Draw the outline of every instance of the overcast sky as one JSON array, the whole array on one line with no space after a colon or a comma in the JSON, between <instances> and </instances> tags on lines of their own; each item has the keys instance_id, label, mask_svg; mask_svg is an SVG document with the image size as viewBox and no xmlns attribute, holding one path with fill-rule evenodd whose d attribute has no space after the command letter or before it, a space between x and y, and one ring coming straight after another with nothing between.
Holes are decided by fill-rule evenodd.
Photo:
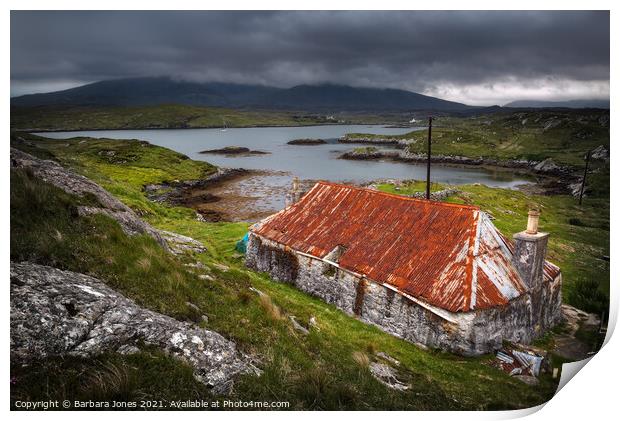
<instances>
[{"instance_id":1,"label":"overcast sky","mask_svg":"<svg viewBox=\"0 0 620 421\"><path fill-rule=\"evenodd\" d=\"M609 55L610 41L608 12L420 12L11 12L11 96L28 93L54 91L104 79L143 76L166 76L195 81L224 81L286 87L327 82L361 86L400 88L475 105L503 104L518 99L555 100L609 98Z\"/></svg>"}]
</instances>

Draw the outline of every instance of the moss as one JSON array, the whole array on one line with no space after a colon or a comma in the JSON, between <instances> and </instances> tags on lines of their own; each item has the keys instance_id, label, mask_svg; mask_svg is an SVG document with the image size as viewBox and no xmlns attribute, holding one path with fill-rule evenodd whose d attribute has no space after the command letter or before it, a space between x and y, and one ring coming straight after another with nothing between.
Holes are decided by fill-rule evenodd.
<instances>
[{"instance_id":1,"label":"moss","mask_svg":"<svg viewBox=\"0 0 620 421\"><path fill-rule=\"evenodd\" d=\"M353 151L354 153L359 154L373 154L378 152L378 148L371 146L367 147L362 147L354 148Z\"/></svg>"}]
</instances>

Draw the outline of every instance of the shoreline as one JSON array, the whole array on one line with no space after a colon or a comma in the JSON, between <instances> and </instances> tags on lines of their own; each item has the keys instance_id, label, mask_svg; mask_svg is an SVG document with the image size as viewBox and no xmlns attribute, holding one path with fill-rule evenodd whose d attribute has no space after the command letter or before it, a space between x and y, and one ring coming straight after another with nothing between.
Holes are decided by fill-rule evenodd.
<instances>
[{"instance_id":1,"label":"shoreline","mask_svg":"<svg viewBox=\"0 0 620 421\"><path fill-rule=\"evenodd\" d=\"M149 200L156 202L189 208L195 210L197 219L202 222L256 222L278 211L277 207L264 203L265 199L282 196L288 191L288 183L285 187L280 185L257 182L266 177L288 177L287 173L275 171L238 168L218 167L218 171L203 179L185 180L168 183L152 184L144 186L143 190Z\"/></svg>"},{"instance_id":2,"label":"shoreline","mask_svg":"<svg viewBox=\"0 0 620 421\"><path fill-rule=\"evenodd\" d=\"M490 171L508 172L534 178L532 185L539 187L534 190L546 194L563 194L576 195L575 185L581 181L580 168L558 165L550 158L540 161L532 161L516 159L503 160L479 157L475 158L456 155L431 155L431 165L436 166L471 169L478 168ZM427 164L427 156L423 154L411 154L405 148L407 144L397 140L380 141L372 138L351 139L341 138L338 143L354 145L377 145L399 149L395 151L388 151L372 146L368 146L350 150L339 155L338 159L368 161L378 161L395 162L416 165ZM531 184L522 184L526 186Z\"/></svg>"},{"instance_id":3,"label":"shoreline","mask_svg":"<svg viewBox=\"0 0 620 421\"><path fill-rule=\"evenodd\" d=\"M14 132L22 132L35 135L39 133L79 132L84 131L116 131L120 130L127 131L166 130L183 130L206 129L224 129L224 126L198 126L194 127L147 127L139 128L141 127L126 128L122 127L114 128L90 128L68 129L51 129L23 128L15 128L11 127L10 130ZM270 128L298 128L309 127L332 126L349 126L353 125L360 126L377 126L386 127L391 123L332 123L334 124L316 123L318 124L282 125L277 125L269 124L263 125L229 126L225 129Z\"/></svg>"},{"instance_id":4,"label":"shoreline","mask_svg":"<svg viewBox=\"0 0 620 421\"><path fill-rule=\"evenodd\" d=\"M217 172L204 179L182 181L143 186L148 199L157 202L163 202L196 210L197 219L206 222L256 222L280 210L278 205L266 206L259 204L267 197L277 197L286 198L290 191L289 184L266 184L262 178L273 176L294 177L290 174L274 171L237 168L229 168L219 167ZM518 190L526 193L550 196L571 194L565 191L567 187L559 177L539 176L529 182L517 185L511 188L499 188L509 190ZM383 182L398 182L425 181L412 179L386 179L378 178L368 182L345 181L341 183L367 187ZM300 181L303 191L308 191L318 180L304 179ZM458 191L460 185L437 183L445 185L447 191ZM505 167L496 168L500 171L510 171ZM463 185L472 185L485 183L469 183ZM438 164L444 166L459 166L455 165Z\"/></svg>"},{"instance_id":5,"label":"shoreline","mask_svg":"<svg viewBox=\"0 0 620 421\"><path fill-rule=\"evenodd\" d=\"M501 166L489 164L480 164L454 163L438 162L431 160L434 167L446 167L472 169L477 168L495 172L495 171L521 175L531 179L524 183L514 186L514 189L534 194L549 195L565 195L576 196L579 192L575 188L580 182L580 177L575 174L548 174L536 172L528 168L518 167ZM380 160L404 163L415 165L427 162L397 159L382 156L380 157L362 159L367 160L381 161ZM467 183L470 184L478 184L487 185L483 183ZM432 168L431 170L431 179L432 177ZM348 158L354 160L356 158Z\"/></svg>"}]
</instances>

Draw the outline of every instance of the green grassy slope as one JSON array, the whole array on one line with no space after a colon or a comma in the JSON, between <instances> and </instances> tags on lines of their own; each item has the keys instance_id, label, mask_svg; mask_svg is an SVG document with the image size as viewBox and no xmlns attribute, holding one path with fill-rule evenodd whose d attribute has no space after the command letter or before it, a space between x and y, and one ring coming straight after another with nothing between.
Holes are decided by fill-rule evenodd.
<instances>
[{"instance_id":1,"label":"green grassy slope","mask_svg":"<svg viewBox=\"0 0 620 421\"><path fill-rule=\"evenodd\" d=\"M582 167L584 154L589 150L603 144L609 151L609 111L597 110L575 110L573 111L534 111L511 113L503 113L467 118L441 117L436 119L432 133L433 154L491 158L501 160L522 159L539 161L550 157L559 164ZM389 137L414 140L409 146L410 151L416 153L426 153L427 131L417 131L399 136ZM382 137L358 133L349 135L351 139L362 137Z\"/></svg>"},{"instance_id":2,"label":"green grassy slope","mask_svg":"<svg viewBox=\"0 0 620 421\"><path fill-rule=\"evenodd\" d=\"M233 246L249 227L244 223L203 223L196 221L194 211L149 202L142 193L142 184L184 178L193 178L212 170L208 165L187 160L172 151L131 141L46 141L23 135L29 144L14 136L12 144L43 157L55 159L100 183L141 214L150 224L197 238L209 248L205 254L180 259L164 254L149 237L125 237L116 223L101 215L79 218L72 209L81 201L18 170L11 174L11 255L14 260L26 259L95 275L143 305L181 319L194 320L234 340L242 351L257 357L264 372L261 377L246 376L237 381L232 399L290 401L292 408L323 409L500 409L532 406L550 399L556 386L548 375L542 376L540 386L528 386L487 365L489 357L466 358L435 351L426 351L345 315L334 307L288 286L246 269ZM61 399L66 396L96 399L132 399L145 398L164 399L197 398L210 399L209 393L190 376L189 368L153 350L147 349L135 356L104 355L92 360L71 359L45 361L26 370L13 366L11 391L13 399ZM387 388L371 377L366 364L381 350L400 360L399 375L413 387L401 393ZM196 259L204 264L214 281L201 280L184 263ZM305 326L313 316L318 324L306 337L292 327L287 316L294 316ZM250 285L266 293L271 299L262 300L250 290ZM202 314L208 315L208 323L198 317ZM188 302L201 309L197 313Z\"/></svg>"}]
</instances>

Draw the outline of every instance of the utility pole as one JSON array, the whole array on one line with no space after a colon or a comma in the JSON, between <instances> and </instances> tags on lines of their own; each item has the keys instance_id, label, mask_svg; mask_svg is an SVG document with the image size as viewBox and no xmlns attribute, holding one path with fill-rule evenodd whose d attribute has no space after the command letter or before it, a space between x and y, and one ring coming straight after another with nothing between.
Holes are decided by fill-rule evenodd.
<instances>
[{"instance_id":1,"label":"utility pole","mask_svg":"<svg viewBox=\"0 0 620 421\"><path fill-rule=\"evenodd\" d=\"M426 199L430 201L430 183L431 161L431 141L432 123L433 117L429 115L428 132L428 139L427 144L428 148L427 161L427 166Z\"/></svg>"},{"instance_id":2,"label":"utility pole","mask_svg":"<svg viewBox=\"0 0 620 421\"><path fill-rule=\"evenodd\" d=\"M589 162L591 154L591 151L588 151L586 158L585 168L582 183L579 198L579 205L582 205L582 200L585 187L586 179L588 171Z\"/></svg>"}]
</instances>

